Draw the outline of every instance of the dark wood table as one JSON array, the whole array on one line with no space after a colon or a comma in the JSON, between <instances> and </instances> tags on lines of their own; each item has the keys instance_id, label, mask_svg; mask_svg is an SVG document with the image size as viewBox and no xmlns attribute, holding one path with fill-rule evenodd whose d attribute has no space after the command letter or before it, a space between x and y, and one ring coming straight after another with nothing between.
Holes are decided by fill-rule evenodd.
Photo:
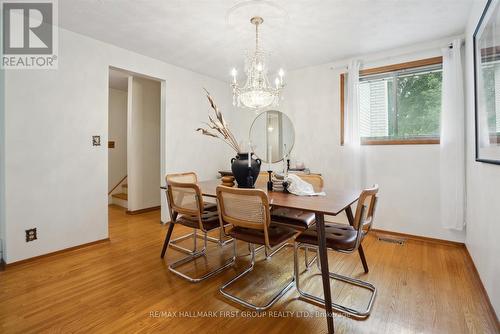
<instances>
[{"instance_id":1,"label":"dark wood table","mask_svg":"<svg viewBox=\"0 0 500 334\"><path fill-rule=\"evenodd\" d=\"M352 212L351 205L358 200L360 191L345 191L329 189L325 186L324 190L327 196L297 196L289 193L268 191L264 188L261 189L267 192L270 200L270 204L276 207L282 207L299 209L315 213L318 234L319 256L323 285L326 315L328 328L328 333L334 333L334 329L333 316L331 304L331 293L325 234L324 215L330 215L335 216L345 211L352 226L354 218ZM209 197L216 197L216 187L221 184L221 180L212 180L198 183L203 195Z\"/></svg>"}]
</instances>

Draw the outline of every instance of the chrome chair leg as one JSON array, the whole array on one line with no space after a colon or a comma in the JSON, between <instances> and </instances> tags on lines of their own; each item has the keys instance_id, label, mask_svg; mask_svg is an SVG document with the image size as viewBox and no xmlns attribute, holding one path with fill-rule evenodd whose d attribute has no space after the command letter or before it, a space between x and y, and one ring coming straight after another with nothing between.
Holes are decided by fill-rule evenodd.
<instances>
[{"instance_id":1,"label":"chrome chair leg","mask_svg":"<svg viewBox=\"0 0 500 334\"><path fill-rule=\"evenodd\" d=\"M225 289L253 270L255 262L255 254L256 252L255 245L249 244L250 251L251 255L251 259L250 266L248 267L242 272L223 285L221 287L219 290L223 296L239 304L256 311L263 311L268 309L280 299L289 289L293 287L294 283L294 277L280 290L276 293L268 303L264 305L256 305L249 302L229 293ZM270 258L282 249L287 246L294 246L290 244L286 243L279 247L267 256ZM234 259L236 256L236 246L235 248Z\"/></svg>"},{"instance_id":2,"label":"chrome chair leg","mask_svg":"<svg viewBox=\"0 0 500 334\"><path fill-rule=\"evenodd\" d=\"M332 302L332 309L351 315L358 318L367 318L370 314L376 294L376 287L369 283L358 279L333 273L329 273L330 278L342 281L349 284L355 285L368 290L371 291L370 299L365 310L358 310L341 305ZM302 246L298 243L295 243L294 248L294 268L295 286L300 295L305 299L311 301L325 305L324 304L324 299L306 292L300 288L300 279L298 255L298 249ZM319 276L322 274L319 273L312 276Z\"/></svg>"},{"instance_id":3,"label":"chrome chair leg","mask_svg":"<svg viewBox=\"0 0 500 334\"><path fill-rule=\"evenodd\" d=\"M200 277L195 278L181 272L175 269L200 257L207 255L207 244L208 240L206 231L204 233L204 245L202 250L196 251L197 247L196 242L196 233L194 233L194 251L189 255L169 265L168 269L175 274L191 282L196 283L204 280L209 278L230 267L235 261L234 257L225 262L223 265L210 271L206 273Z\"/></svg>"},{"instance_id":4,"label":"chrome chair leg","mask_svg":"<svg viewBox=\"0 0 500 334\"><path fill-rule=\"evenodd\" d=\"M247 254L241 255L244 256L252 255L251 246L251 244L250 243L246 243L248 244L248 249L249 253ZM261 250L266 248L264 247L266 246L262 245L260 246L256 248L255 247L255 252L259 252ZM266 253L267 254L267 250ZM267 257L267 255L265 256Z\"/></svg>"},{"instance_id":5,"label":"chrome chair leg","mask_svg":"<svg viewBox=\"0 0 500 334\"><path fill-rule=\"evenodd\" d=\"M317 262L319 267L319 261L317 261L318 258L317 251L316 254L310 262L308 260L308 249L310 249L306 246L304 246L304 255L305 267L307 271L311 268L315 261L316 262Z\"/></svg>"},{"instance_id":6,"label":"chrome chair leg","mask_svg":"<svg viewBox=\"0 0 500 334\"><path fill-rule=\"evenodd\" d=\"M196 252L197 248L197 230L195 229L194 228L193 235L194 233L193 238L193 252Z\"/></svg>"},{"instance_id":7,"label":"chrome chair leg","mask_svg":"<svg viewBox=\"0 0 500 334\"><path fill-rule=\"evenodd\" d=\"M193 232L187 234L177 238L171 240L170 243L170 247L181 252L192 255L192 254L196 253L196 249L192 250L181 246L176 244L191 237L195 237L196 232L195 234L196 229L193 229ZM220 246L224 246L228 244L234 240L232 238L225 240L224 240L223 236L222 229L219 228L220 232L220 239L209 236L207 236L207 241L211 242L216 243ZM196 237L205 239L204 238L204 236L196 235Z\"/></svg>"},{"instance_id":8,"label":"chrome chair leg","mask_svg":"<svg viewBox=\"0 0 500 334\"><path fill-rule=\"evenodd\" d=\"M177 243L192 237L194 238L195 233L194 232L195 229L193 229L193 232L187 234L177 238L170 240L170 244L169 246L174 249L182 252L188 254L192 255L192 254L196 253L196 250L191 250L181 246L177 245Z\"/></svg>"},{"instance_id":9,"label":"chrome chair leg","mask_svg":"<svg viewBox=\"0 0 500 334\"><path fill-rule=\"evenodd\" d=\"M223 228L219 228L219 239L215 238L209 236L208 239L210 241L218 243L221 246L227 245L235 239L231 238L224 240L224 237ZM226 225L224 226L229 226L227 225Z\"/></svg>"}]
</instances>

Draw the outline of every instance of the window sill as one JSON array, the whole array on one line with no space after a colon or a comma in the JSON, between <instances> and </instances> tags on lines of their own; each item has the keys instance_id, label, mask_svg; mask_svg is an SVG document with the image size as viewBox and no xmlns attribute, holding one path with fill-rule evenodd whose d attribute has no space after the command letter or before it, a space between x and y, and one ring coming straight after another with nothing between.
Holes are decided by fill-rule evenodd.
<instances>
[{"instance_id":1,"label":"window sill","mask_svg":"<svg viewBox=\"0 0 500 334\"><path fill-rule=\"evenodd\" d=\"M414 139L361 139L361 145L423 145L436 144L440 144L440 138L416 138Z\"/></svg>"}]
</instances>

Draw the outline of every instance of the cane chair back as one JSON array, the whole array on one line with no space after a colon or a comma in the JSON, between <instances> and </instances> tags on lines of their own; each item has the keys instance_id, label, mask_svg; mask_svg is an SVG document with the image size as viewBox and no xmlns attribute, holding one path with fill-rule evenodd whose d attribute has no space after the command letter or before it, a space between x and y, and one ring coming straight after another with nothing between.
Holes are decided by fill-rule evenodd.
<instances>
[{"instance_id":1,"label":"cane chair back","mask_svg":"<svg viewBox=\"0 0 500 334\"><path fill-rule=\"evenodd\" d=\"M270 247L268 236L268 228L271 222L269 202L267 194L263 190L257 189L249 189L233 188L222 186L218 186L216 191L218 201L221 224L230 224L236 227L258 230L263 230L266 246Z\"/></svg>"}]
</instances>

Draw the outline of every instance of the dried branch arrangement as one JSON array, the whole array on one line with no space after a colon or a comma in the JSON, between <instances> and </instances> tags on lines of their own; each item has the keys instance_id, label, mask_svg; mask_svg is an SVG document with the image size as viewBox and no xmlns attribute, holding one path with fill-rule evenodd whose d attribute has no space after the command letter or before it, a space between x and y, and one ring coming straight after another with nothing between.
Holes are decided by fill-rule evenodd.
<instances>
[{"instance_id":1,"label":"dried branch arrangement","mask_svg":"<svg viewBox=\"0 0 500 334\"><path fill-rule=\"evenodd\" d=\"M206 95L208 100L210 104L214 115L208 115L209 122L202 122L207 125L207 128L197 128L196 131L200 131L203 135L221 139L223 141L238 153L242 151L241 150L237 140L229 128L227 123L218 108L215 104L209 92L205 88Z\"/></svg>"}]
</instances>

